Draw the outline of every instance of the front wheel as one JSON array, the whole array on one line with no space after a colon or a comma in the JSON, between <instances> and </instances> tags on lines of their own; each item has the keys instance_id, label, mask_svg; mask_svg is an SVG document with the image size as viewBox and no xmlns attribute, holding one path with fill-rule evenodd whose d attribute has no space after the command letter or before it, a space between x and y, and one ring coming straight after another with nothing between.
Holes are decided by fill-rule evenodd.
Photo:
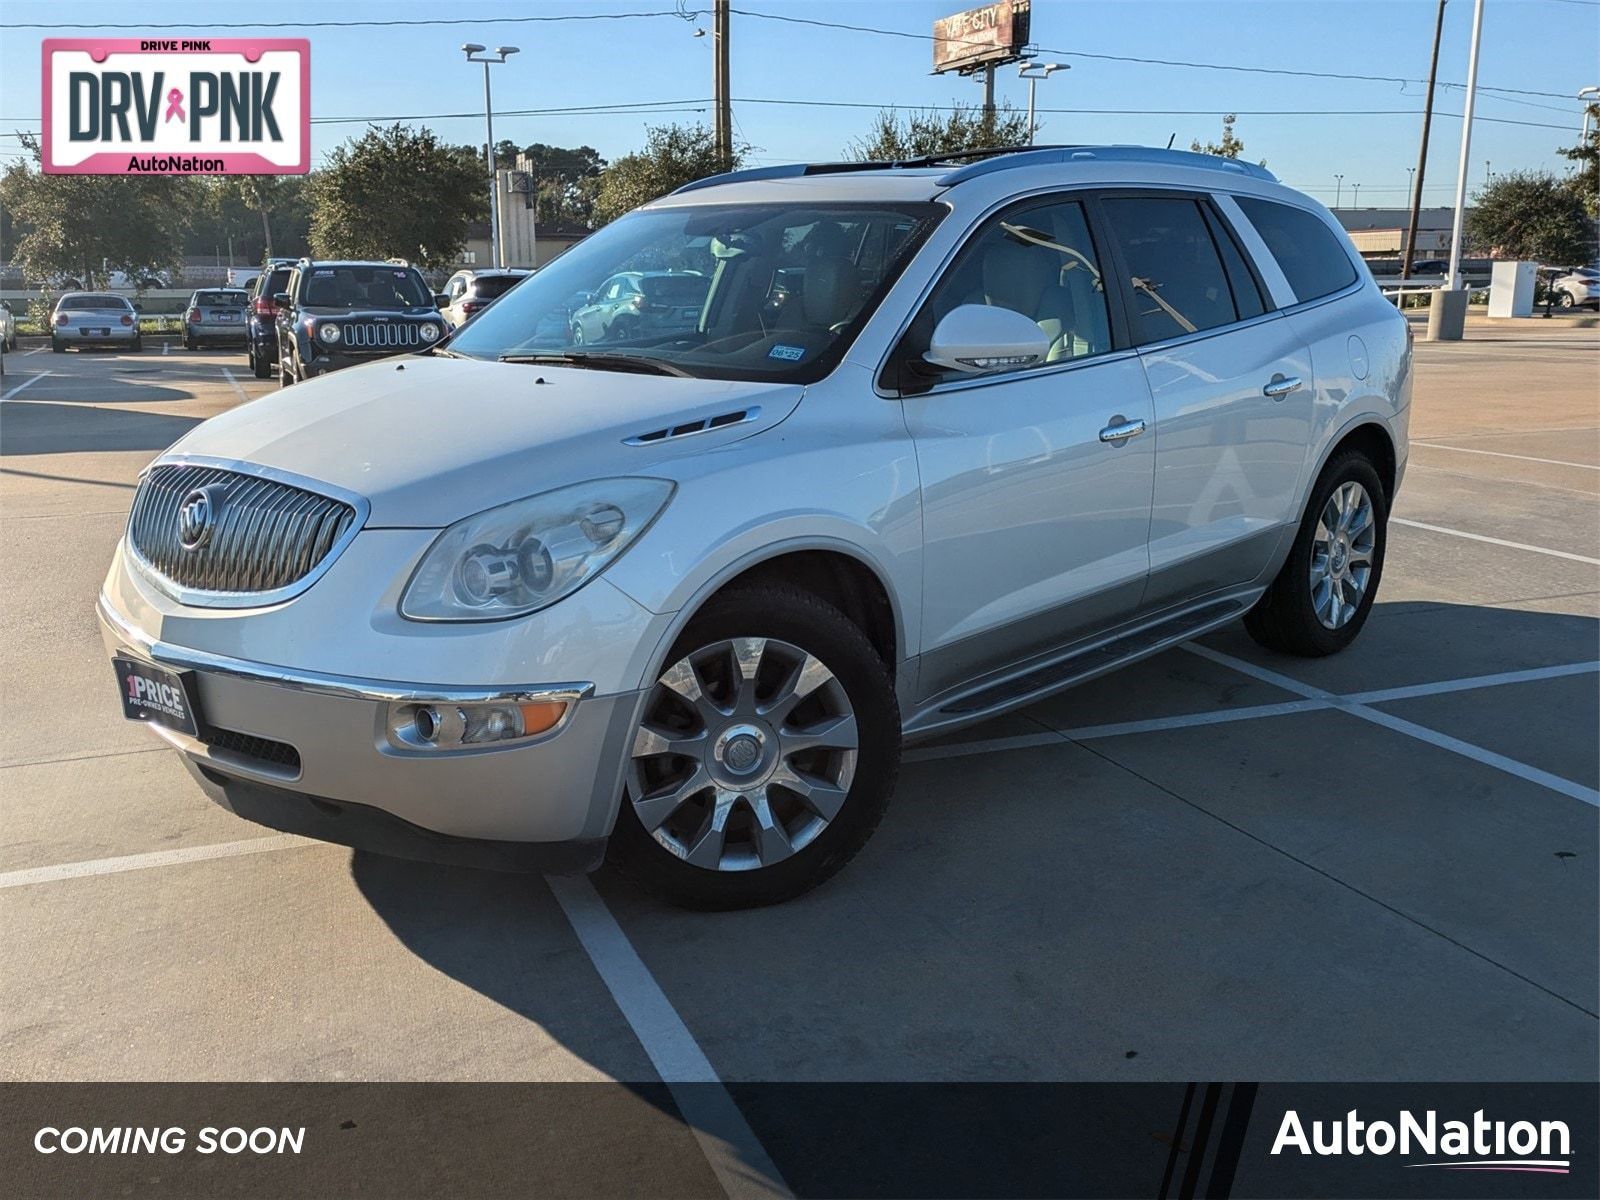
<instances>
[{"instance_id":1,"label":"front wheel","mask_svg":"<svg viewBox=\"0 0 1600 1200\"><path fill-rule=\"evenodd\" d=\"M1563 309L1571 309L1575 307L1575 299L1571 293L1564 291L1557 293L1556 302L1556 307Z\"/></svg>"},{"instance_id":2,"label":"front wheel","mask_svg":"<svg viewBox=\"0 0 1600 1200\"><path fill-rule=\"evenodd\" d=\"M272 366L266 361L262 355L252 348L248 352L249 363L255 378L260 379L266 379L270 377L272 372Z\"/></svg>"},{"instance_id":3,"label":"front wheel","mask_svg":"<svg viewBox=\"0 0 1600 1200\"><path fill-rule=\"evenodd\" d=\"M735 590L711 601L681 634L648 697L631 745L627 792L608 848L609 861L651 893L670 903L693 909L736 909L777 903L798 896L830 878L859 850L879 823L894 787L900 752L900 719L890 674L863 632L838 610L808 593L778 585Z\"/></svg>"},{"instance_id":4,"label":"front wheel","mask_svg":"<svg viewBox=\"0 0 1600 1200\"><path fill-rule=\"evenodd\" d=\"M1361 453L1349 450L1332 459L1319 478L1286 563L1266 593L1245 618L1246 629L1257 642L1271 649L1307 657L1321 657L1341 651L1355 639L1369 615L1381 578L1385 554L1388 511L1386 494L1373 464Z\"/></svg>"}]
</instances>

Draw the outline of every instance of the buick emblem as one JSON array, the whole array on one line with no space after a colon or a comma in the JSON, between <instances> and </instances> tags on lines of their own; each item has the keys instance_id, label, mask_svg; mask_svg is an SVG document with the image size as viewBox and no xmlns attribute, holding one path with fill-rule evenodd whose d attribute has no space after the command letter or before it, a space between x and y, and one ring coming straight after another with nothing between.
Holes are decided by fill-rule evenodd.
<instances>
[{"instance_id":1,"label":"buick emblem","mask_svg":"<svg viewBox=\"0 0 1600 1200\"><path fill-rule=\"evenodd\" d=\"M206 544L209 539L223 500L222 490L213 486L194 490L185 497L178 514L178 535L180 544L185 551L196 551Z\"/></svg>"}]
</instances>

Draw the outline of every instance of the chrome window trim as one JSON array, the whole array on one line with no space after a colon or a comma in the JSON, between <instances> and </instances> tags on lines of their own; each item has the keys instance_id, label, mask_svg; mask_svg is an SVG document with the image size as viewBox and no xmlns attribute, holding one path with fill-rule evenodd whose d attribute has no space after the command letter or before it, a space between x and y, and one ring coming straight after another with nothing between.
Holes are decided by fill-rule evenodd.
<instances>
[{"instance_id":1,"label":"chrome window trim","mask_svg":"<svg viewBox=\"0 0 1600 1200\"><path fill-rule=\"evenodd\" d=\"M413 684L322 673L256 663L165 643L146 634L116 612L103 592L97 602L97 615L120 643L156 664L172 668L233 677L313 694L378 703L519 703L566 702L569 707L557 729L568 720L577 703L594 695L593 683L468 686Z\"/></svg>"},{"instance_id":2,"label":"chrome window trim","mask_svg":"<svg viewBox=\"0 0 1600 1200\"><path fill-rule=\"evenodd\" d=\"M125 526L123 541L129 558L143 577L163 594L181 603L192 607L237 609L266 607L289 600L307 590L325 573L365 526L370 513L370 503L366 498L349 490L290 472L237 460L204 455L178 454L159 458L139 473L141 485L150 471L159 466L193 466L217 469L277 482L349 505L356 512L349 527L312 570L295 582L269 591L255 592L216 591L183 586L165 576L140 552L132 536L133 509Z\"/></svg>"},{"instance_id":3,"label":"chrome window trim","mask_svg":"<svg viewBox=\"0 0 1600 1200\"><path fill-rule=\"evenodd\" d=\"M954 376L937 382L927 389L910 395L888 397L904 403L921 401L929 396L970 389L997 383L1014 382L1025 379L1046 378L1069 371L1138 357L1138 352L1135 348L1125 347L1089 356L1010 371Z\"/></svg>"}]
</instances>

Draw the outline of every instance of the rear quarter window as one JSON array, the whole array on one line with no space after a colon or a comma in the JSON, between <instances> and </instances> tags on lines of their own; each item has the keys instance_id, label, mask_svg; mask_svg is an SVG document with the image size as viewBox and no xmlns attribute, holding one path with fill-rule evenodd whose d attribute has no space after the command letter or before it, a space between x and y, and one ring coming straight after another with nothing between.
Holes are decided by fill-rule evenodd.
<instances>
[{"instance_id":1,"label":"rear quarter window","mask_svg":"<svg viewBox=\"0 0 1600 1200\"><path fill-rule=\"evenodd\" d=\"M1357 280L1356 269L1337 236L1315 214L1283 204L1249 197L1235 197L1237 203L1260 235L1284 274L1298 302L1306 302L1341 290Z\"/></svg>"}]
</instances>

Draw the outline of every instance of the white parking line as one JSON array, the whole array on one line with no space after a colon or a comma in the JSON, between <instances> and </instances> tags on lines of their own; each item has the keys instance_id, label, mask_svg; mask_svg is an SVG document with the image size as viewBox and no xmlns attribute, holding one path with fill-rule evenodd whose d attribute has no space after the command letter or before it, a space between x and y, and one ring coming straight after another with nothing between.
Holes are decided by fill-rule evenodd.
<instances>
[{"instance_id":1,"label":"white parking line","mask_svg":"<svg viewBox=\"0 0 1600 1200\"><path fill-rule=\"evenodd\" d=\"M248 401L249 398L239 383L226 366L220 368L223 375L231 386L241 401Z\"/></svg>"},{"instance_id":2,"label":"white parking line","mask_svg":"<svg viewBox=\"0 0 1600 1200\"><path fill-rule=\"evenodd\" d=\"M0 889L147 869L303 847L320 846L328 844L290 834L275 834L268 836L229 842L10 871L0 874Z\"/></svg>"},{"instance_id":3,"label":"white parking line","mask_svg":"<svg viewBox=\"0 0 1600 1200\"><path fill-rule=\"evenodd\" d=\"M1600 807L1600 792L1529 765L1366 706L1352 697L1343 697L1197 643L1187 643L1181 648L1195 655L1308 698L1321 700L1343 712L1463 756L1596 807Z\"/></svg>"},{"instance_id":4,"label":"white parking line","mask_svg":"<svg viewBox=\"0 0 1600 1200\"><path fill-rule=\"evenodd\" d=\"M46 370L34 375L15 387L9 392L0 397L0 400L10 400L35 383L51 375L50 371Z\"/></svg>"},{"instance_id":5,"label":"white parking line","mask_svg":"<svg viewBox=\"0 0 1600 1200\"><path fill-rule=\"evenodd\" d=\"M1600 671L1600 661L1569 664L1515 671L1343 695L1341 699L1344 703L1371 704L1521 683L1585 674Z\"/></svg>"},{"instance_id":6,"label":"white parking line","mask_svg":"<svg viewBox=\"0 0 1600 1200\"><path fill-rule=\"evenodd\" d=\"M162 355L164 356L168 355L170 348L170 341L162 341Z\"/></svg>"},{"instance_id":7,"label":"white parking line","mask_svg":"<svg viewBox=\"0 0 1600 1200\"><path fill-rule=\"evenodd\" d=\"M575 933L661 1079L666 1083L729 1198L790 1196L787 1186L723 1086L714 1068L588 878L581 876L550 876L546 881Z\"/></svg>"},{"instance_id":8,"label":"white parking line","mask_svg":"<svg viewBox=\"0 0 1600 1200\"><path fill-rule=\"evenodd\" d=\"M32 355L41 353L48 349L48 346L42 346L23 352L23 355Z\"/></svg>"},{"instance_id":9,"label":"white parking line","mask_svg":"<svg viewBox=\"0 0 1600 1200\"><path fill-rule=\"evenodd\" d=\"M1600 559L1552 549L1521 543L1436 525L1390 516L1391 523L1489 544L1536 553L1591 565L1600 566Z\"/></svg>"},{"instance_id":10,"label":"white parking line","mask_svg":"<svg viewBox=\"0 0 1600 1200\"><path fill-rule=\"evenodd\" d=\"M1415 442L1411 445L1462 453L1497 457L1550 465L1555 465L1600 471L1600 465L1589 464L1507 453L1459 447L1429 442Z\"/></svg>"}]
</instances>

